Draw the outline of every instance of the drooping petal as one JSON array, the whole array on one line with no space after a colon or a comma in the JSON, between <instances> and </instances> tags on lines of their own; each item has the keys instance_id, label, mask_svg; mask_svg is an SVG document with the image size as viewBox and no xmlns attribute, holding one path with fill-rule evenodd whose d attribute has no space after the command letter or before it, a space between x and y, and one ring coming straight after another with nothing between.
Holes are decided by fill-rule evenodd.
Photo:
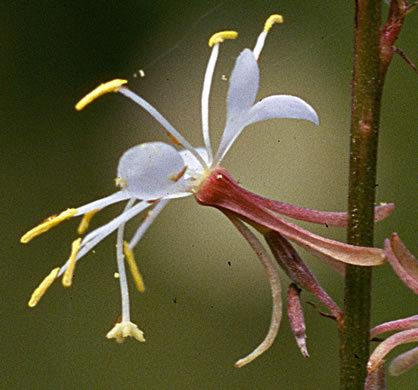
<instances>
[{"instance_id":1,"label":"drooping petal","mask_svg":"<svg viewBox=\"0 0 418 390\"><path fill-rule=\"evenodd\" d=\"M391 245L394 252L403 268L416 280L418 281L418 261L413 255L407 248L400 239L398 233L393 233L391 237Z\"/></svg>"},{"instance_id":2,"label":"drooping petal","mask_svg":"<svg viewBox=\"0 0 418 390\"><path fill-rule=\"evenodd\" d=\"M391 375L397 376L402 374L414 366L418 364L418 346L398 356L391 362L389 367L389 371Z\"/></svg>"},{"instance_id":3,"label":"drooping petal","mask_svg":"<svg viewBox=\"0 0 418 390\"><path fill-rule=\"evenodd\" d=\"M384 249L389 262L398 276L411 290L418 294L418 261L406 247L402 242L397 234L393 232L391 239L386 239Z\"/></svg>"},{"instance_id":4,"label":"drooping petal","mask_svg":"<svg viewBox=\"0 0 418 390\"><path fill-rule=\"evenodd\" d=\"M301 303L300 296L301 290L293 283L291 283L288 289L288 313L289 323L292 331L294 335L298 346L302 354L305 358L309 358L309 354L307 349L306 340L306 328L303 311Z\"/></svg>"},{"instance_id":5,"label":"drooping petal","mask_svg":"<svg viewBox=\"0 0 418 390\"><path fill-rule=\"evenodd\" d=\"M346 268L346 263L344 263L340 261L338 261L328 256L322 256L320 257L322 261L335 271L342 276L345 276Z\"/></svg>"},{"instance_id":6,"label":"drooping petal","mask_svg":"<svg viewBox=\"0 0 418 390\"><path fill-rule=\"evenodd\" d=\"M296 250L293 247L282 235L275 231L269 230L264 236L268 244L273 255L280 266L291 280L299 287L311 293L316 296L318 300L326 306L337 320L341 318L341 311L338 306L324 290L315 277L307 265L303 261Z\"/></svg>"},{"instance_id":7,"label":"drooping petal","mask_svg":"<svg viewBox=\"0 0 418 390\"><path fill-rule=\"evenodd\" d=\"M376 248L371 248L355 246L328 239L314 234L275 215L275 221L268 221L269 217L265 218L259 218L260 225L276 230L288 239L293 241L301 246L310 253L322 259L326 257L346 263L351 264L365 266L374 266L383 264L386 260L383 250Z\"/></svg>"},{"instance_id":8,"label":"drooping petal","mask_svg":"<svg viewBox=\"0 0 418 390\"><path fill-rule=\"evenodd\" d=\"M399 345L412 342L418 342L418 329L411 329L399 332L389 337L379 344L375 349L371 355L367 364L367 368L369 372L373 371L386 355L393 349Z\"/></svg>"},{"instance_id":9,"label":"drooping petal","mask_svg":"<svg viewBox=\"0 0 418 390\"><path fill-rule=\"evenodd\" d=\"M119 161L118 172L118 178L123 190L127 192L132 197L144 200L154 200L167 197L178 192L182 192L187 190L183 176L186 169L182 156L176 149L169 145L161 142L151 142L142 144L134 147L125 152Z\"/></svg>"},{"instance_id":10,"label":"drooping petal","mask_svg":"<svg viewBox=\"0 0 418 390\"><path fill-rule=\"evenodd\" d=\"M308 231L273 214L261 206L254 202L249 192L239 187L226 170L222 168L217 168L206 180L196 195L197 201L201 204L228 210L233 212L250 223L260 231L264 233L268 230L274 230L281 234L286 238L298 244L314 255L322 259L327 258L350 264L366 266L375 266L383 263L387 260L382 249L355 246L324 238Z\"/></svg>"},{"instance_id":11,"label":"drooping petal","mask_svg":"<svg viewBox=\"0 0 418 390\"><path fill-rule=\"evenodd\" d=\"M368 373L365 383L364 390L386 390L385 369L385 363L383 359L377 366L374 371Z\"/></svg>"},{"instance_id":12,"label":"drooping petal","mask_svg":"<svg viewBox=\"0 0 418 390\"><path fill-rule=\"evenodd\" d=\"M274 95L263 99L254 105L248 112L246 120L246 126L261 121L274 118L279 118L302 119L310 121L318 125L319 121L317 113L310 105L300 98L298 97L287 95Z\"/></svg>"},{"instance_id":13,"label":"drooping petal","mask_svg":"<svg viewBox=\"0 0 418 390\"><path fill-rule=\"evenodd\" d=\"M348 212L328 212L309 209L278 201L269 199L253 193L250 193L254 201L268 209L291 218L312 223L320 224L339 227L346 227L348 220ZM383 205L375 207L375 212L374 221L377 222L382 220L391 214L395 207L394 203L388 203Z\"/></svg>"},{"instance_id":14,"label":"drooping petal","mask_svg":"<svg viewBox=\"0 0 418 390\"><path fill-rule=\"evenodd\" d=\"M264 268L269 279L272 297L272 316L270 326L267 334L264 339L258 347L245 357L239 360L235 363L235 367L240 368L251 362L266 351L273 343L277 335L281 320L282 310L280 278L279 277L278 272L266 250L257 238L245 224L238 218L230 212L223 212L230 220L247 241L256 254Z\"/></svg>"},{"instance_id":15,"label":"drooping petal","mask_svg":"<svg viewBox=\"0 0 418 390\"><path fill-rule=\"evenodd\" d=\"M414 315L409 317L388 322L379 325L375 327L370 330L370 339L372 339L378 335L386 332L393 331L406 330L411 329L418 328L418 315Z\"/></svg>"}]
</instances>

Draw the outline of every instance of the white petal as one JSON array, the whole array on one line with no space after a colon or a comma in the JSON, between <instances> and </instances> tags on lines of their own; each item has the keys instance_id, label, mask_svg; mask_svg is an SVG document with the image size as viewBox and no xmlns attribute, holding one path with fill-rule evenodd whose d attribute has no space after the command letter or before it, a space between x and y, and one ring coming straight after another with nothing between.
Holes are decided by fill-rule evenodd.
<instances>
[{"instance_id":1,"label":"white petal","mask_svg":"<svg viewBox=\"0 0 418 390\"><path fill-rule=\"evenodd\" d=\"M257 62L252 51L246 48L240 55L236 61L230 80L227 101L227 117L226 124L214 161L212 165L218 165L242 130L245 125L245 121L257 95L259 83L259 71Z\"/></svg>"},{"instance_id":2,"label":"white petal","mask_svg":"<svg viewBox=\"0 0 418 390\"><path fill-rule=\"evenodd\" d=\"M124 190L133 197L145 200L153 200L163 198L169 195L188 190L183 177L178 178L185 166L182 156L176 149L169 145L161 142L154 142L138 145L128 150L120 159L118 169L118 177Z\"/></svg>"},{"instance_id":3,"label":"white petal","mask_svg":"<svg viewBox=\"0 0 418 390\"><path fill-rule=\"evenodd\" d=\"M258 91L259 83L259 71L257 62L251 50L245 49L238 57L231 75L230 80L227 101L227 120L231 120L233 117L237 118L244 112L250 109L254 102Z\"/></svg>"},{"instance_id":4,"label":"white petal","mask_svg":"<svg viewBox=\"0 0 418 390\"><path fill-rule=\"evenodd\" d=\"M246 126L261 121L274 118L279 118L302 119L308 120L316 124L319 124L318 116L313 108L303 100L297 97L288 95L274 95L261 100L237 118L228 119L217 153L214 160L214 164L219 164L237 138Z\"/></svg>"},{"instance_id":5,"label":"white petal","mask_svg":"<svg viewBox=\"0 0 418 390\"><path fill-rule=\"evenodd\" d=\"M304 119L312 122L318 125L319 123L318 117L316 111L307 103L303 100L297 97L288 95L274 95L261 100L257 103L249 110L245 125L246 126L253 123L273 118L283 118Z\"/></svg>"},{"instance_id":6,"label":"white petal","mask_svg":"<svg viewBox=\"0 0 418 390\"><path fill-rule=\"evenodd\" d=\"M186 179L194 174L198 173L202 174L204 172L204 168L196 158L190 151L186 150L181 150L179 152L183 159L184 163L187 167L187 170L185 176ZM204 148L195 148L195 149L200 156L201 156L204 161L208 163L208 153L206 149Z\"/></svg>"}]
</instances>

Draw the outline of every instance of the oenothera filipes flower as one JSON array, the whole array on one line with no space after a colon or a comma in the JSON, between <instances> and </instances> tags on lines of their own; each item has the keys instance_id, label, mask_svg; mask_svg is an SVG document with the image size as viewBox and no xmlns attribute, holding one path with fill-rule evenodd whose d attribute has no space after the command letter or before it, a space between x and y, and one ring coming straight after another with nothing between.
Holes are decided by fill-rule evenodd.
<instances>
[{"instance_id":1,"label":"oenothera filipes flower","mask_svg":"<svg viewBox=\"0 0 418 390\"><path fill-rule=\"evenodd\" d=\"M384 362L386 355L399 345L409 343L418 343L418 314L410 317L392 321L381 324L370 330L370 339L374 340L376 336L392 331L398 331L382 341L375 349L371 355L367 364L369 381L372 382L374 378L385 377ZM402 242L397 234L393 233L390 239L385 239L385 253L394 270L402 281L416 294L418 294L418 261ZM414 366L418 365L418 345L413 348L403 353L392 360L389 366L389 373L392 375L400 375ZM370 389L365 386L365 390ZM379 389L385 387L375 387Z\"/></svg>"},{"instance_id":2,"label":"oenothera filipes flower","mask_svg":"<svg viewBox=\"0 0 418 390\"><path fill-rule=\"evenodd\" d=\"M280 285L277 270L263 246L243 221L250 224L268 237L270 231L285 239L290 239L325 261L340 269L346 263L370 266L381 264L385 259L383 251L375 248L364 248L347 245L315 235L279 217L275 213L310 222L339 226L345 226L347 218L346 213L327 213L305 209L267 199L251 193L238 186L227 171L219 165L244 128L259 121L275 118L287 118L302 119L318 124L318 116L311 106L298 97L286 95L274 95L255 102L259 85L259 70L257 62L272 24L283 22L281 15L272 15L266 22L253 50L244 49L236 60L229 82L226 125L216 153L212 152L209 130L209 102L210 88L221 43L226 39L234 39L238 34L232 30L214 34L208 42L212 50L204 78L201 102L202 130L205 148L195 148L150 104L126 87L126 80L117 79L101 85L87 95L75 107L79 111L99 96L111 92L118 92L139 105L159 122L176 146L182 146L182 151L164 142L145 143L134 147L124 153L119 162L116 181L121 190L109 196L77 208L72 208L50 218L24 235L20 241L25 243L66 219L84 215L78 231L82 233L87 229L89 220L95 212L114 203L127 200L123 213L105 225L74 241L69 259L61 268L55 268L34 292L28 306L35 306L52 282L61 275L64 287L70 286L76 263L102 240L117 229L117 260L122 299L122 320L107 334L107 338L115 338L119 342L129 335L144 342L143 333L130 320L128 288L124 262L126 258L139 291L144 291L142 279L135 262L132 250L158 215L171 199L194 195L199 204L217 208L226 214L255 251L266 270L271 284L273 299L273 314L270 329L264 341L251 354L237 362L236 366L240 367L256 358L273 343L280 323L281 310ZM129 242L123 240L125 223L150 207L151 209ZM392 211L392 205L376 208L376 219L381 219ZM291 274L297 284L303 283L304 276ZM273 236L269 245L275 247Z\"/></svg>"},{"instance_id":3,"label":"oenothera filipes flower","mask_svg":"<svg viewBox=\"0 0 418 390\"><path fill-rule=\"evenodd\" d=\"M374 371L388 353L397 346L408 343L418 343L418 314L410 317L384 323L373 328L370 332L370 338L373 339L377 336L383 333L393 331L398 331L398 333L393 334L378 345L371 355L367 367L369 372ZM418 363L418 347L416 347L411 350L403 353L393 360L390 365L389 370L392 375L399 375Z\"/></svg>"}]
</instances>

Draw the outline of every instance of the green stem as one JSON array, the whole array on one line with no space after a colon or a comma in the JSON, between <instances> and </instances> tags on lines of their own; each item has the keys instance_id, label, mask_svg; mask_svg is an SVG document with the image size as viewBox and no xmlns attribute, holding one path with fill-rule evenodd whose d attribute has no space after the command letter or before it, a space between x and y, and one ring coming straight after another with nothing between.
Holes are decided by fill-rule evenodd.
<instances>
[{"instance_id":1,"label":"green stem","mask_svg":"<svg viewBox=\"0 0 418 390\"><path fill-rule=\"evenodd\" d=\"M387 21L381 29L381 0L355 0L354 61L353 65L350 161L348 206L349 212L349 219L347 231L347 242L354 245L365 246L373 246L374 213L378 136L380 108L385 76L394 54L397 50L394 45L401 31L405 17L416 4L408 5L407 0L391 0ZM347 265L345 280L345 297L343 317L339 324L341 343L340 351L341 367L340 390L362 390L366 375L366 366L369 355L369 338L371 303L371 288L372 272L371 268Z\"/></svg>"},{"instance_id":2,"label":"green stem","mask_svg":"<svg viewBox=\"0 0 418 390\"><path fill-rule=\"evenodd\" d=\"M350 161L348 206L349 212L349 219L347 231L347 242L354 245L365 246L373 246L374 213L378 136L380 108L385 76L394 54L397 50L394 44L400 33L405 17L416 4L408 5L407 0L391 0L386 24L381 29L381 0L355 0L354 61L353 65ZM371 303L371 286L372 272L370 268L347 265L345 278L344 311L339 326L341 345L340 349L341 369L340 390L362 390L366 375L366 366L369 355L369 338Z\"/></svg>"},{"instance_id":3,"label":"green stem","mask_svg":"<svg viewBox=\"0 0 418 390\"><path fill-rule=\"evenodd\" d=\"M379 120L380 107L384 77L381 71L380 46L381 0L356 0L355 15L354 58L352 88L352 109L349 187L348 207L349 211L349 222L347 232L347 242L354 245L365 246L373 246L374 211ZM346 269L344 319L340 325L341 339L340 357L341 361L341 390L357 390L363 388L366 375L366 366L369 355L369 339L371 300L371 268L348 265Z\"/></svg>"}]
</instances>

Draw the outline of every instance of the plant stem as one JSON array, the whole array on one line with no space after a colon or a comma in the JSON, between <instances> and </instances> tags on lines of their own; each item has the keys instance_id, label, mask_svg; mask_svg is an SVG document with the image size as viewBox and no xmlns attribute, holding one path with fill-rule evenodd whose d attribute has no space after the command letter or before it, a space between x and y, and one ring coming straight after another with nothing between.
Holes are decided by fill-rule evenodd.
<instances>
[{"instance_id":1,"label":"plant stem","mask_svg":"<svg viewBox=\"0 0 418 390\"><path fill-rule=\"evenodd\" d=\"M352 108L349 186L348 206L349 218L347 233L347 242L354 245L365 246L373 246L374 211L379 120L380 107L384 77L381 72L380 45L381 0L355 0L354 58L352 86ZM341 368L340 390L357 390L363 388L366 375L366 366L369 355L369 340L371 297L371 268L347 265L345 283L344 319L340 326L341 344L340 350Z\"/></svg>"},{"instance_id":2,"label":"plant stem","mask_svg":"<svg viewBox=\"0 0 418 390\"><path fill-rule=\"evenodd\" d=\"M407 0L391 0L386 24L381 29L381 0L355 0L354 61L353 65L350 161L348 206L349 218L347 233L347 242L354 245L365 246L373 246L374 211L378 138L380 107L385 76L394 54L398 50L394 45L400 33L406 15L416 6L416 2L410 5ZM345 297L343 317L339 324L341 343L340 351L341 367L340 390L362 390L366 375L366 366L369 355L369 338L371 303L371 268L347 265L345 279Z\"/></svg>"},{"instance_id":3,"label":"plant stem","mask_svg":"<svg viewBox=\"0 0 418 390\"><path fill-rule=\"evenodd\" d=\"M355 0L354 61L353 65L350 161L348 206L349 212L349 219L347 231L347 242L354 245L365 246L373 246L373 211L375 198L377 153L380 107L385 76L394 53L399 51L394 45L400 33L406 15L416 6L416 2L410 5L407 0L391 0L386 24L381 29L381 0ZM369 338L371 303L371 268L347 265L345 279L345 297L343 317L339 322L340 340L341 377L340 390L362 390L366 375L366 366L369 355Z\"/></svg>"}]
</instances>

